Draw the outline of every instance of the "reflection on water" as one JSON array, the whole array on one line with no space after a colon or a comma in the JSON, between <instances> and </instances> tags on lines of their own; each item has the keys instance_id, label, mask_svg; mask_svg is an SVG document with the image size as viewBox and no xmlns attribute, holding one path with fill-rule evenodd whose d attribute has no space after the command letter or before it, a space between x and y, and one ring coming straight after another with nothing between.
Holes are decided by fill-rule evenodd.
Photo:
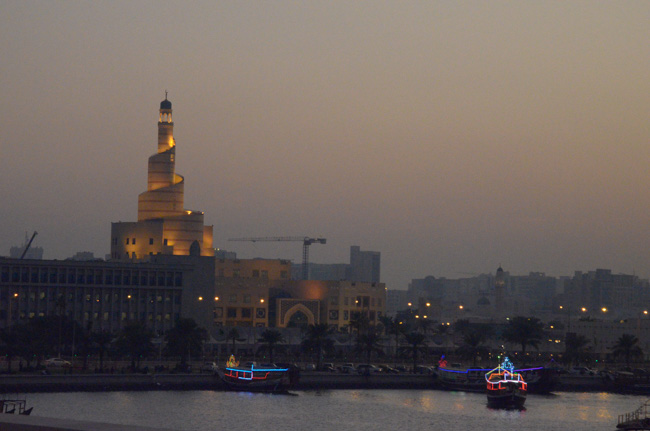
<instances>
[{"instance_id":1,"label":"reflection on water","mask_svg":"<svg viewBox=\"0 0 650 431\"><path fill-rule=\"evenodd\" d=\"M178 391L28 394L29 404L34 406L33 415L155 427L182 430L207 430L222 429L230 431L258 429L307 430L352 430L356 431L440 429L445 431L490 429L502 431L515 430L555 430L570 431L614 430L618 415L635 409L644 402L646 397L596 393L563 393L547 396L529 395L524 410L510 410L488 409L485 394L418 390L333 390L329 391L297 392L297 396L207 391Z\"/></svg>"}]
</instances>

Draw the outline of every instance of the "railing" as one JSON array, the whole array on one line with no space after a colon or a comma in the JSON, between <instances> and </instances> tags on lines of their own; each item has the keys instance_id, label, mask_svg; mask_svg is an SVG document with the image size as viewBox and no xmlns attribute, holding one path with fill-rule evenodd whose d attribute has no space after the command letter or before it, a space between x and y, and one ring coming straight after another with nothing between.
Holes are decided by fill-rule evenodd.
<instances>
[{"instance_id":1,"label":"railing","mask_svg":"<svg viewBox=\"0 0 650 431\"><path fill-rule=\"evenodd\" d=\"M618 415L618 424L627 423L637 421L648 418L648 409L650 406L650 400L648 400L634 411L629 413Z\"/></svg>"}]
</instances>

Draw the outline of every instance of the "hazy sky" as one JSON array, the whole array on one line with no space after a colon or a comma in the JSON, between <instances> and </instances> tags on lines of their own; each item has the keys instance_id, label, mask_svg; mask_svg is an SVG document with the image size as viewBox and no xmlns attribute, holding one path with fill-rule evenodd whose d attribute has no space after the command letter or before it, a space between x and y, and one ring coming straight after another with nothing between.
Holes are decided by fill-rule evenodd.
<instances>
[{"instance_id":1,"label":"hazy sky","mask_svg":"<svg viewBox=\"0 0 650 431\"><path fill-rule=\"evenodd\" d=\"M457 278L473 273L494 273L499 264L515 275L539 270L555 276L599 268L650 277L650 1L212 1L0 1L0 167L2 174L0 217L0 255L23 242L25 232L39 231L35 245L45 248L45 258L66 258L78 251L91 251L102 258L110 249L110 222L137 220L137 195L146 189L147 158L156 151L158 110L166 89L173 104L178 173L185 176L185 207L206 212L206 224L214 224L215 246L237 252L241 258L263 257L301 260L301 243L235 243L226 239L244 236L324 236L329 242L310 247L312 263L348 263L350 245L381 252L383 281L391 288L405 289L410 279L429 275Z\"/></svg>"}]
</instances>

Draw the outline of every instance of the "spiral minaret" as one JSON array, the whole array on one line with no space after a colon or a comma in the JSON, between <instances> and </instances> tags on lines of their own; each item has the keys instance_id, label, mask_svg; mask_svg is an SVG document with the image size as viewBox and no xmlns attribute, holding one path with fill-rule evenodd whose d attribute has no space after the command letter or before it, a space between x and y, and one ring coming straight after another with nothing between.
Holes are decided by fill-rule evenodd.
<instances>
[{"instance_id":1,"label":"spiral minaret","mask_svg":"<svg viewBox=\"0 0 650 431\"><path fill-rule=\"evenodd\" d=\"M158 126L158 153L149 157L148 168L148 185L147 190L139 195L138 202L138 221L148 220L182 215L184 206L184 178L175 173L175 141L173 136L172 103L166 98L160 104L160 110Z\"/></svg>"},{"instance_id":2,"label":"spiral minaret","mask_svg":"<svg viewBox=\"0 0 650 431\"><path fill-rule=\"evenodd\" d=\"M212 245L213 227L204 225L204 212L184 209L184 178L175 172L175 157L176 143L173 135L172 106L166 95L160 106L158 125L158 138L157 153L149 157L147 190L138 196L138 222L112 223L111 259L137 259L148 255L161 254L214 256Z\"/></svg>"}]
</instances>

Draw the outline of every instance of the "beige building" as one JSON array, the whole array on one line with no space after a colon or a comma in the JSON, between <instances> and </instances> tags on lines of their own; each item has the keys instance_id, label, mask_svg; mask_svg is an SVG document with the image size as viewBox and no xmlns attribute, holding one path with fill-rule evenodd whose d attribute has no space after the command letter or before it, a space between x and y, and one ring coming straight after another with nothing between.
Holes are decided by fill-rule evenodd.
<instances>
[{"instance_id":1,"label":"beige building","mask_svg":"<svg viewBox=\"0 0 650 431\"><path fill-rule=\"evenodd\" d=\"M290 262L285 260L243 259L217 259L215 266L216 273L215 284L216 288L214 322L219 326L268 326L284 328L323 323L327 323L339 329L347 327L351 321L363 314L367 316L371 324L376 324L381 316L385 314L386 300L386 289L384 283L371 283L339 281L290 280L288 276L291 272Z\"/></svg>"},{"instance_id":2,"label":"beige building","mask_svg":"<svg viewBox=\"0 0 650 431\"><path fill-rule=\"evenodd\" d=\"M175 172L175 157L176 143L173 136L172 105L166 98L160 105L158 128L158 138L157 153L151 156L148 163L148 189L138 196L138 221L112 223L111 232L111 259L117 260L134 259L149 255L177 255L214 256L213 241L213 226L204 226L204 212L184 209L184 178Z\"/></svg>"}]
</instances>

